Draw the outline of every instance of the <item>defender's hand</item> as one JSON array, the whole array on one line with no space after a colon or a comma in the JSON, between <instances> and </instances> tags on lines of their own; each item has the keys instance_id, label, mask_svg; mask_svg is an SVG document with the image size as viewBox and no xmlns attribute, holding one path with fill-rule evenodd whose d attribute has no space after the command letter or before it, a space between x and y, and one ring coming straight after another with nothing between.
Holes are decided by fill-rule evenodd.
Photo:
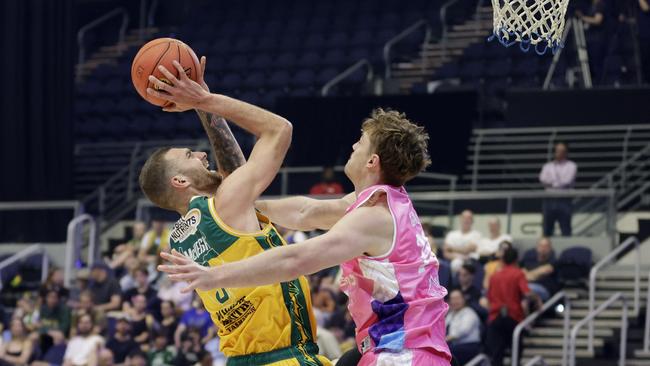
<instances>
[{"instance_id":1,"label":"defender's hand","mask_svg":"<svg viewBox=\"0 0 650 366\"><path fill-rule=\"evenodd\" d=\"M164 252L160 254L163 259L172 263L169 265L159 265L158 270L169 274L169 279L175 282L187 282L188 286L181 290L182 293L188 293L194 290L200 290L205 291L219 287L215 282L209 267L202 266L196 263L189 258L175 250L171 250L171 254Z\"/></svg>"},{"instance_id":2,"label":"defender's hand","mask_svg":"<svg viewBox=\"0 0 650 366\"><path fill-rule=\"evenodd\" d=\"M178 110L197 109L210 95L209 89L205 83L203 76L205 61L205 57L202 57L201 68L198 79L199 83L192 80L186 75L181 65L176 61L171 62L178 71L180 76L178 79L172 74L162 65L158 67L160 71L167 79L172 84L170 85L160 80L152 75L148 77L157 89L147 88L147 93L155 97L167 100L174 103Z\"/></svg>"}]
</instances>

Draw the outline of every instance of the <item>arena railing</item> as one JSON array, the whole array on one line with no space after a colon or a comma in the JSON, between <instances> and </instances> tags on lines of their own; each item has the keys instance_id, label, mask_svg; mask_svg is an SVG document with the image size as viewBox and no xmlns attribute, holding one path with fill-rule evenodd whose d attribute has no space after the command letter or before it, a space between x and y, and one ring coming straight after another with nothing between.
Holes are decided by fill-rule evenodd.
<instances>
[{"instance_id":1,"label":"arena railing","mask_svg":"<svg viewBox=\"0 0 650 366\"><path fill-rule=\"evenodd\" d=\"M529 360L524 366L537 366L535 365L547 366L547 364L543 356L538 355Z\"/></svg>"},{"instance_id":2,"label":"arena railing","mask_svg":"<svg viewBox=\"0 0 650 366\"><path fill-rule=\"evenodd\" d=\"M643 348L642 352L647 355L650 355L650 272L648 275L647 289L646 308L645 320L644 335Z\"/></svg>"},{"instance_id":3,"label":"arena railing","mask_svg":"<svg viewBox=\"0 0 650 366\"><path fill-rule=\"evenodd\" d=\"M91 215L87 214L83 214L72 219L69 223L67 229L67 235L65 251L64 276L64 286L69 287L72 285L73 273L75 269L77 259L79 259L83 248L82 231L84 224L88 223L89 227L88 241L87 264L88 267L92 266L96 260L99 253L98 242L98 236L97 223Z\"/></svg>"},{"instance_id":4,"label":"arena railing","mask_svg":"<svg viewBox=\"0 0 650 366\"><path fill-rule=\"evenodd\" d=\"M8 258L0 262L0 274L4 268L5 268L34 254L42 254L41 280L41 284L45 282L49 273L49 258L46 253L46 250L44 246L40 244L34 244L14 254ZM1 280L0 283L0 290L2 290L3 285Z\"/></svg>"},{"instance_id":5,"label":"arena railing","mask_svg":"<svg viewBox=\"0 0 650 366\"><path fill-rule=\"evenodd\" d=\"M484 353L480 353L469 361L469 362L464 365L465 366L490 366L491 364L489 357L485 354Z\"/></svg>"},{"instance_id":6,"label":"arena railing","mask_svg":"<svg viewBox=\"0 0 650 366\"><path fill-rule=\"evenodd\" d=\"M421 28L425 29L424 30L424 39L423 44L427 44L430 40L432 35L432 29L430 24L426 20L422 19L422 20L417 21L389 40L384 44L383 49L384 67L385 65L384 75L385 79L391 79L391 51L394 46L407 37L413 33Z\"/></svg>"},{"instance_id":7,"label":"arena railing","mask_svg":"<svg viewBox=\"0 0 650 366\"><path fill-rule=\"evenodd\" d=\"M617 292L610 297L596 309L589 312L586 317L579 321L571 330L569 350L569 366L576 366L576 354L577 338L579 330L588 323L593 325L593 319L617 301L621 301L623 310L621 318L620 341L619 359L618 366L625 366L626 354L626 346L628 326L628 306L626 298L621 292ZM593 352L593 345L590 340L589 352Z\"/></svg>"},{"instance_id":8,"label":"arena railing","mask_svg":"<svg viewBox=\"0 0 650 366\"><path fill-rule=\"evenodd\" d=\"M520 363L520 354L519 356L521 332L525 329L548 310L561 300L565 300L565 307L563 312L564 318L563 338L562 361L563 366L567 366L567 348L570 324L571 300L567 292L560 291L544 303L542 307L530 315L516 326L513 333L511 352L511 366L518 366ZM537 363L531 364L532 359L525 365L532 365Z\"/></svg>"},{"instance_id":9,"label":"arena railing","mask_svg":"<svg viewBox=\"0 0 650 366\"><path fill-rule=\"evenodd\" d=\"M374 73L373 67L371 63L366 59L361 59L354 64L349 67L324 85L321 90L321 96L327 96L331 88L336 85L350 76L359 69L365 67L367 68L366 77L366 83L372 80Z\"/></svg>"},{"instance_id":10,"label":"arena railing","mask_svg":"<svg viewBox=\"0 0 650 366\"><path fill-rule=\"evenodd\" d=\"M84 42L86 33L90 30L121 14L122 19L118 35L118 42L123 42L129 22L129 15L126 9L122 7L117 8L112 10L81 27L77 33L77 41L79 50L78 53L78 66L85 62L86 51Z\"/></svg>"},{"instance_id":11,"label":"arena railing","mask_svg":"<svg viewBox=\"0 0 650 366\"><path fill-rule=\"evenodd\" d=\"M589 279L589 309L590 313L594 311L595 303L596 281L598 272L603 268L612 263L618 256L620 254L634 246L636 252L634 290L634 313L638 315L640 303L640 270L641 262L640 241L635 237L630 237L612 251L608 255L604 257L591 268ZM588 326L588 351L593 353L594 347L593 343L594 335L594 324L593 320L590 320ZM627 306L625 311L627 315Z\"/></svg>"}]
</instances>

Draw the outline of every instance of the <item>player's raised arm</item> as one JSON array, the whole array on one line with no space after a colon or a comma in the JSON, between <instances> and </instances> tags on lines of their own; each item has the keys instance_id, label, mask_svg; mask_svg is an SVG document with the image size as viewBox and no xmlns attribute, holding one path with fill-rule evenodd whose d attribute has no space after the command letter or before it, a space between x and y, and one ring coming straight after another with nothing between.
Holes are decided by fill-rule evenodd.
<instances>
[{"instance_id":1,"label":"player's raised arm","mask_svg":"<svg viewBox=\"0 0 650 366\"><path fill-rule=\"evenodd\" d=\"M298 196L285 198L274 200L258 200L255 204L256 208L273 221L284 227L294 230L308 231L316 229L328 230L343 217L347 208L353 203L356 197L355 193L351 193L340 199L333 199L321 200L303 196Z\"/></svg>"}]
</instances>

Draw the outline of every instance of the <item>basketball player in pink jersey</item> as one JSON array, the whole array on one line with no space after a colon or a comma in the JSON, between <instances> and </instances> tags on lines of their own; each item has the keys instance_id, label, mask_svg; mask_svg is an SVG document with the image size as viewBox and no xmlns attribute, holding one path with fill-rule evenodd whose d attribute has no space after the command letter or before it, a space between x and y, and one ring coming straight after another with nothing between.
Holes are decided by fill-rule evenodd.
<instances>
[{"instance_id":1,"label":"basketball player in pink jersey","mask_svg":"<svg viewBox=\"0 0 650 366\"><path fill-rule=\"evenodd\" d=\"M203 267L177 252L160 255L172 264L159 266L160 270L169 273L172 280L189 282L185 292L197 289L206 290L218 287L249 287L282 282L340 264L343 272L341 288L349 297L349 309L356 326L356 341L362 356L359 365L431 366L449 365L451 357L445 338L444 320L448 307L443 299L448 292L438 282L438 262L430 247L418 217L403 184L424 170L430 162L427 150L428 136L423 128L411 123L400 112L377 109L362 125L362 137L353 146L353 151L345 167L345 172L355 186L355 192L339 200L316 200L300 197L258 202L257 207L275 222L288 228L300 230L327 229L327 233L294 245L276 247L244 260L215 267Z\"/></svg>"}]
</instances>

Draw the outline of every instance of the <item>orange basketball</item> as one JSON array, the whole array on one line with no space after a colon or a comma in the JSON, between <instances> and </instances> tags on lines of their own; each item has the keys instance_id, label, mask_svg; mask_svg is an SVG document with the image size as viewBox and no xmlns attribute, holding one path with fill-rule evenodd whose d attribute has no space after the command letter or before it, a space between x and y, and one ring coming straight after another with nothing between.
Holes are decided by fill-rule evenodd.
<instances>
[{"instance_id":1,"label":"orange basketball","mask_svg":"<svg viewBox=\"0 0 650 366\"><path fill-rule=\"evenodd\" d=\"M161 80L170 84L158 69L158 65L162 65L174 75L178 78L179 74L178 70L173 66L172 61L177 60L183 68L187 76L192 80L197 81L200 65L198 58L192 49L184 43L178 40L170 38L160 38L151 41L144 45L136 55L133 61L131 71L131 76L133 84L138 93L146 100L155 105L165 107L172 103L165 100L148 95L146 91L148 87L154 88L154 86L148 79L150 74Z\"/></svg>"}]
</instances>

